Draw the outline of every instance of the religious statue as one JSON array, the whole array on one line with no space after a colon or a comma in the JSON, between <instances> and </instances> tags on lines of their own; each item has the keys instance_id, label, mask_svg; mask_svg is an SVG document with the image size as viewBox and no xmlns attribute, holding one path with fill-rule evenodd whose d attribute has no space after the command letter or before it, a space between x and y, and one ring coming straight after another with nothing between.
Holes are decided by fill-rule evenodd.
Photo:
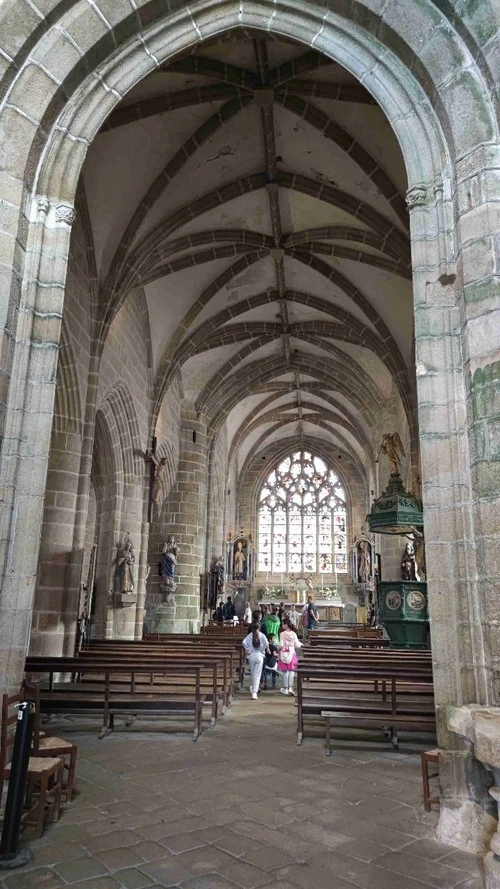
<instances>
[{"instance_id":1,"label":"religious statue","mask_svg":"<svg viewBox=\"0 0 500 889\"><path fill-rule=\"evenodd\" d=\"M134 588L133 567L135 563L135 555L132 541L127 531L118 558L118 565L120 593L134 593Z\"/></svg>"},{"instance_id":2,"label":"religious statue","mask_svg":"<svg viewBox=\"0 0 500 889\"><path fill-rule=\"evenodd\" d=\"M172 595L177 586L174 578L177 561L177 556L178 550L176 545L174 536L172 535L167 538L167 541L164 547L161 562L161 582L160 587L165 595L165 603L172 604L173 599Z\"/></svg>"},{"instance_id":3,"label":"religious statue","mask_svg":"<svg viewBox=\"0 0 500 889\"><path fill-rule=\"evenodd\" d=\"M217 596L221 595L224 590L224 563L222 555L220 555L215 563L213 571L216 577L216 590Z\"/></svg>"},{"instance_id":4,"label":"religious statue","mask_svg":"<svg viewBox=\"0 0 500 889\"><path fill-rule=\"evenodd\" d=\"M162 457L159 462L155 462L155 472L152 493L152 502L160 509L165 487L165 479L167 459L166 457Z\"/></svg>"},{"instance_id":5,"label":"religious statue","mask_svg":"<svg viewBox=\"0 0 500 889\"><path fill-rule=\"evenodd\" d=\"M372 571L371 560L370 543L366 540L360 540L357 547L357 583L367 584L371 579Z\"/></svg>"},{"instance_id":6,"label":"religious statue","mask_svg":"<svg viewBox=\"0 0 500 889\"><path fill-rule=\"evenodd\" d=\"M308 591L312 593L314 593L314 588L312 580L309 576L305 580L306 586Z\"/></svg>"},{"instance_id":7,"label":"religious statue","mask_svg":"<svg viewBox=\"0 0 500 889\"><path fill-rule=\"evenodd\" d=\"M413 543L412 542L408 542L405 547L401 563L401 577L403 581L417 581L419 580Z\"/></svg>"},{"instance_id":8,"label":"religious statue","mask_svg":"<svg viewBox=\"0 0 500 889\"><path fill-rule=\"evenodd\" d=\"M425 547L424 536L423 532L415 527L413 527L412 532L414 539L413 544L415 552L416 569L420 581L425 581L426 577Z\"/></svg>"},{"instance_id":9,"label":"religious statue","mask_svg":"<svg viewBox=\"0 0 500 889\"><path fill-rule=\"evenodd\" d=\"M384 453L388 458L391 464L391 474L399 474L399 465L401 461L401 456L405 456L405 451L398 432L385 434L379 449L376 460L378 461L380 453Z\"/></svg>"},{"instance_id":10,"label":"religious statue","mask_svg":"<svg viewBox=\"0 0 500 889\"><path fill-rule=\"evenodd\" d=\"M234 579L246 579L246 553L244 549L244 541L238 540L235 544L233 569L234 571Z\"/></svg>"}]
</instances>

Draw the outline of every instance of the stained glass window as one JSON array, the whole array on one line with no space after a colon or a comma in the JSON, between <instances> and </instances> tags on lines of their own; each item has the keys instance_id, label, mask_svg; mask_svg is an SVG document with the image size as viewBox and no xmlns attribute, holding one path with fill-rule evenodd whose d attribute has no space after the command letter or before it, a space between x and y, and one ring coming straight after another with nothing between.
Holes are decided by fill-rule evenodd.
<instances>
[{"instance_id":1,"label":"stained glass window","mask_svg":"<svg viewBox=\"0 0 500 889\"><path fill-rule=\"evenodd\" d=\"M281 573L322 573L327 574L347 572L347 535L345 494L341 481L322 459L305 451L299 451L283 460L268 477L260 492L259 509L259 551L258 570L262 572Z\"/></svg>"}]
</instances>

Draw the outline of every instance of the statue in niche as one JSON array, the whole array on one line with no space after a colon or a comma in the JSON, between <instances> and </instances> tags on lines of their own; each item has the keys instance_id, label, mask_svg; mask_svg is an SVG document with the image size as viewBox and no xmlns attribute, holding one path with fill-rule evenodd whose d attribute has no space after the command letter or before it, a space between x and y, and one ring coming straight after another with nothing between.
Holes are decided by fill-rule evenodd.
<instances>
[{"instance_id":1,"label":"statue in niche","mask_svg":"<svg viewBox=\"0 0 500 889\"><path fill-rule=\"evenodd\" d=\"M369 541L365 540L360 540L357 546L357 583L366 584L370 582L372 575L372 570L371 547Z\"/></svg>"},{"instance_id":2,"label":"statue in niche","mask_svg":"<svg viewBox=\"0 0 500 889\"><path fill-rule=\"evenodd\" d=\"M403 581L419 581L419 577L416 562L414 547L413 543L409 541L406 545L402 558L401 565L401 577Z\"/></svg>"},{"instance_id":3,"label":"statue in niche","mask_svg":"<svg viewBox=\"0 0 500 889\"><path fill-rule=\"evenodd\" d=\"M238 539L240 540L235 541L234 548L234 561L233 563L234 579L246 580L247 574L247 548L244 540Z\"/></svg>"},{"instance_id":4,"label":"statue in niche","mask_svg":"<svg viewBox=\"0 0 500 889\"><path fill-rule=\"evenodd\" d=\"M405 451L400 437L398 432L397 432L384 435L376 458L377 462L381 453L385 454L389 460L391 465L391 474L399 474L399 466L401 462L401 456L405 456Z\"/></svg>"},{"instance_id":5,"label":"statue in niche","mask_svg":"<svg viewBox=\"0 0 500 889\"><path fill-rule=\"evenodd\" d=\"M164 600L166 604L175 604L175 600L173 594L177 586L175 582L175 571L177 560L178 549L176 545L174 535L168 537L163 550L160 568L161 578L160 588L165 596Z\"/></svg>"},{"instance_id":6,"label":"statue in niche","mask_svg":"<svg viewBox=\"0 0 500 889\"><path fill-rule=\"evenodd\" d=\"M133 544L128 531L125 536L118 559L119 587L120 593L134 593L134 573L135 556Z\"/></svg>"}]
</instances>

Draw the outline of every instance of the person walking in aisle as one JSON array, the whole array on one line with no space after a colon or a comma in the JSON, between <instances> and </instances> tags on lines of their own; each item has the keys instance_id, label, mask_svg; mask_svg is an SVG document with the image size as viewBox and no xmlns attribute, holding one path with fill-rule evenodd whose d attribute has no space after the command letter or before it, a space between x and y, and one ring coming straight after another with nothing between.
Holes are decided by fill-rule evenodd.
<instances>
[{"instance_id":1,"label":"person walking in aisle","mask_svg":"<svg viewBox=\"0 0 500 889\"><path fill-rule=\"evenodd\" d=\"M251 677L250 680L250 690L252 699L256 701L264 662L264 656L268 649L268 641L265 635L260 631L258 622L254 622L251 627L251 631L243 640L242 644L248 656Z\"/></svg>"},{"instance_id":2,"label":"person walking in aisle","mask_svg":"<svg viewBox=\"0 0 500 889\"><path fill-rule=\"evenodd\" d=\"M282 672L283 686L280 690L282 694L296 696L293 688L295 671L298 664L298 660L296 650L301 648L302 644L298 638L294 625L289 620L286 616L283 621L283 627L279 639L278 652L279 650L278 670Z\"/></svg>"},{"instance_id":3,"label":"person walking in aisle","mask_svg":"<svg viewBox=\"0 0 500 889\"><path fill-rule=\"evenodd\" d=\"M252 622L252 610L249 602L246 602L244 614L243 619L243 624L249 626Z\"/></svg>"},{"instance_id":4,"label":"person walking in aisle","mask_svg":"<svg viewBox=\"0 0 500 889\"><path fill-rule=\"evenodd\" d=\"M277 607L273 604L270 611L265 614L262 621L261 628L262 630L268 638L273 634L277 639L281 626L281 622L277 612Z\"/></svg>"}]
</instances>

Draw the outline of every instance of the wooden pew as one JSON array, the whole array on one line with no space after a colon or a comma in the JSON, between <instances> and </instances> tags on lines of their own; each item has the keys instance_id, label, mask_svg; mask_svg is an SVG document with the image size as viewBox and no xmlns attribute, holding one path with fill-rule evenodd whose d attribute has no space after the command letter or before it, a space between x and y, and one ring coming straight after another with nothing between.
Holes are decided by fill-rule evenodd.
<instances>
[{"instance_id":1,"label":"wooden pew","mask_svg":"<svg viewBox=\"0 0 500 889\"><path fill-rule=\"evenodd\" d=\"M237 660L236 675L240 688L243 683L245 659L241 642L248 631L247 627L247 631L240 636L236 634L227 634L224 632L219 635L215 633L208 635L164 634L147 634L156 636L158 638L151 644L164 644L171 645L177 643L187 648L198 646L209 646L211 651L215 645L219 649L224 646L229 650L235 652Z\"/></svg>"},{"instance_id":2,"label":"wooden pew","mask_svg":"<svg viewBox=\"0 0 500 889\"><path fill-rule=\"evenodd\" d=\"M390 737L393 748L398 750L399 742L397 734L398 730L426 732L435 733L436 724L435 713L423 709L422 705L409 708L404 708L402 712L393 712L388 709L376 712L359 710L353 705L346 711L321 710L321 716L324 720L326 725L325 743L326 755L331 757L331 734L332 726L343 727L341 726L369 729L382 729L385 735Z\"/></svg>"},{"instance_id":3,"label":"wooden pew","mask_svg":"<svg viewBox=\"0 0 500 889\"><path fill-rule=\"evenodd\" d=\"M241 671L243 660L239 645L230 639L226 642L219 643L196 636L189 636L182 634L176 635L172 634L159 641L109 640L92 640L89 646L81 651L80 656L93 656L97 653L116 652L128 652L133 657L149 653L153 656L170 655L175 655L180 659L192 659L198 657L210 657L219 659L224 666L226 694L224 704L228 706L232 698L234 680L241 682Z\"/></svg>"},{"instance_id":4,"label":"wooden pew","mask_svg":"<svg viewBox=\"0 0 500 889\"><path fill-rule=\"evenodd\" d=\"M219 702L221 714L230 703L233 693L233 652L229 651L210 650L201 648L192 651L179 646L173 647L162 647L131 649L129 646L117 643L105 646L94 645L88 650L82 651L78 657L82 664L91 663L96 659L105 662L113 662L121 658L131 661L149 664L150 668L159 662L170 661L189 664L198 664L207 670L213 672L213 677L210 689L208 685L208 676L202 673L202 687L205 693L205 701L208 695L212 695L212 720L214 724L218 716Z\"/></svg>"},{"instance_id":5,"label":"wooden pew","mask_svg":"<svg viewBox=\"0 0 500 889\"><path fill-rule=\"evenodd\" d=\"M154 671L168 677L161 686L153 686L148 682L152 664L128 663L121 658L116 662L85 662L83 672L92 675L93 682L69 682L55 683L54 678L56 674L82 672L82 661L78 658L46 658L28 657L26 663L26 672L28 676L41 674L49 677L48 686L40 686L40 705L42 713L74 713L97 714L102 717L102 725L99 737L103 738L114 729L114 716L119 715L134 717L139 713L152 716L193 718L193 741L198 738L202 730L202 709L204 697L201 685L202 666L171 661L154 663ZM178 681L189 677L189 683L179 688Z\"/></svg>"},{"instance_id":6,"label":"wooden pew","mask_svg":"<svg viewBox=\"0 0 500 889\"><path fill-rule=\"evenodd\" d=\"M410 665L399 662L390 662L370 664L367 660L355 662L338 660L332 663L300 662L297 673L297 699L298 715L297 744L301 745L304 734L304 724L305 720L317 722L326 721L321 713L343 713L346 725L350 714L361 721L363 716L378 715L402 715L422 717L422 724L430 725L428 718L434 720L432 669L428 664Z\"/></svg>"}]
</instances>

